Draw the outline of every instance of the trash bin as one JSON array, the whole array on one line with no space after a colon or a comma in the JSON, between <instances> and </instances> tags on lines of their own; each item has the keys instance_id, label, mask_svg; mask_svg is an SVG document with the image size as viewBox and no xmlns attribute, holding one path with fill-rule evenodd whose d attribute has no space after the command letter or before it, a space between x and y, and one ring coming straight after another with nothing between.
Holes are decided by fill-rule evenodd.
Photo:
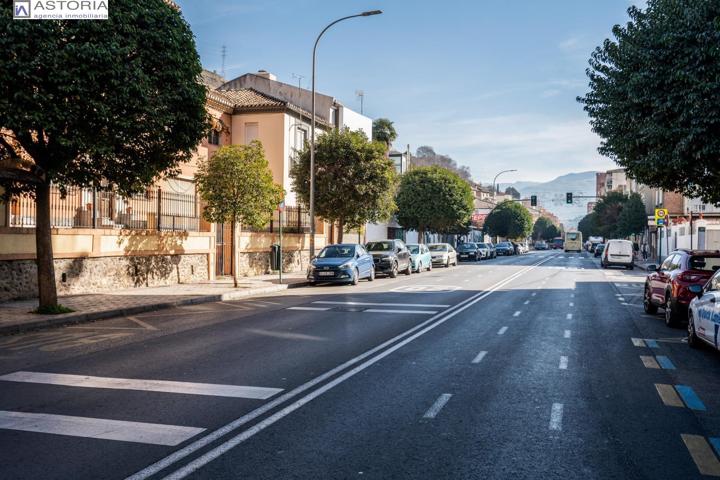
<instances>
[{"instance_id":1,"label":"trash bin","mask_svg":"<svg viewBox=\"0 0 720 480\"><path fill-rule=\"evenodd\" d=\"M271 247L270 257L271 269L275 271L280 270L281 262L281 250L279 244L272 244Z\"/></svg>"}]
</instances>

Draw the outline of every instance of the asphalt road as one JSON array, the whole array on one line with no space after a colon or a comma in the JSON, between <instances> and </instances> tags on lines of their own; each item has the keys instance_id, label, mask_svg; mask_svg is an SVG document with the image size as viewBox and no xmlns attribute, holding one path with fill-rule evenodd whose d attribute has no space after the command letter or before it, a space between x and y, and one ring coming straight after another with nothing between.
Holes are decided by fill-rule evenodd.
<instances>
[{"instance_id":1,"label":"asphalt road","mask_svg":"<svg viewBox=\"0 0 720 480\"><path fill-rule=\"evenodd\" d=\"M720 476L720 463L712 447L720 433L720 356L709 350L691 351L684 342L685 331L666 328L660 317L642 314L642 271L600 270L596 261L586 255L538 252L391 279L382 278L356 286L324 286L291 290L271 297L185 307L78 326L0 338L0 477L4 479L316 478L481 478L686 479Z\"/></svg>"}]
</instances>

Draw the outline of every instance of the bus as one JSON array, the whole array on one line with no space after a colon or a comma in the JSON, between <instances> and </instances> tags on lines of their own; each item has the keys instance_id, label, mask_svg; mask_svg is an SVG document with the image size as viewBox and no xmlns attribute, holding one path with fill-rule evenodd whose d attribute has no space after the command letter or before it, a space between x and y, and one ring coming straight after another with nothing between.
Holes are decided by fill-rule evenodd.
<instances>
[{"instance_id":1,"label":"bus","mask_svg":"<svg viewBox=\"0 0 720 480\"><path fill-rule=\"evenodd\" d=\"M578 231L571 231L565 233L564 249L565 252L575 251L581 254L583 247L582 233Z\"/></svg>"}]
</instances>

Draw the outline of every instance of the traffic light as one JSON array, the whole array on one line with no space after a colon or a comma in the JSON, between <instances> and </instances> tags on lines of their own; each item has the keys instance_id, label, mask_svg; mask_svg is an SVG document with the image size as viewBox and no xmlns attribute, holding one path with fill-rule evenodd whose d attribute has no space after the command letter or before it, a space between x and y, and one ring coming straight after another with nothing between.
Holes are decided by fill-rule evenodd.
<instances>
[{"instance_id":1,"label":"traffic light","mask_svg":"<svg viewBox=\"0 0 720 480\"><path fill-rule=\"evenodd\" d=\"M571 192L567 192L566 195L566 203L568 204L572 204L573 202L573 193Z\"/></svg>"},{"instance_id":2,"label":"traffic light","mask_svg":"<svg viewBox=\"0 0 720 480\"><path fill-rule=\"evenodd\" d=\"M530 204L532 207L536 207L537 205L537 197L536 195L532 195L530 198Z\"/></svg>"}]
</instances>

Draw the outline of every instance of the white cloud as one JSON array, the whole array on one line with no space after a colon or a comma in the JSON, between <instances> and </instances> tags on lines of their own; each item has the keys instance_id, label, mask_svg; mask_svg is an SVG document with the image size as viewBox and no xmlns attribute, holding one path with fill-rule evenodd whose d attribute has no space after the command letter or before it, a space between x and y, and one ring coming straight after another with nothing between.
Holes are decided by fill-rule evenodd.
<instances>
[{"instance_id":1,"label":"white cloud","mask_svg":"<svg viewBox=\"0 0 720 480\"><path fill-rule=\"evenodd\" d=\"M571 37L566 39L559 43L558 47L564 51L573 51L577 50L581 43L579 37Z\"/></svg>"}]
</instances>

